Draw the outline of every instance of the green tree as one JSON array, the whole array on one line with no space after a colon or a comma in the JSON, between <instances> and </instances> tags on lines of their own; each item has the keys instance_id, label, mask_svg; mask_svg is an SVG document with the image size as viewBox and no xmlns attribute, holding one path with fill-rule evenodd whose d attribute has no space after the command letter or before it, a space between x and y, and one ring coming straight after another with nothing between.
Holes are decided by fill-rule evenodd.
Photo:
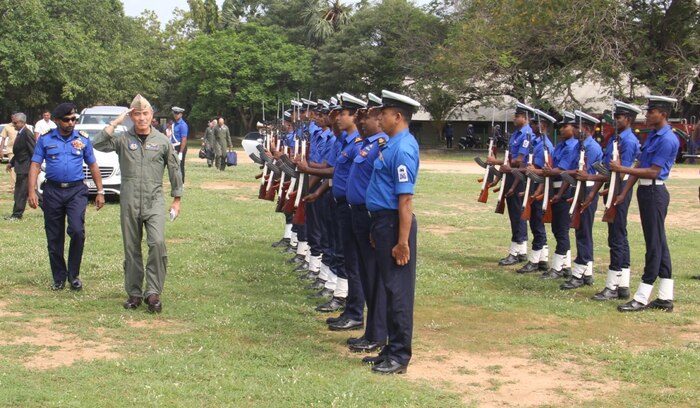
<instances>
[{"instance_id":1,"label":"green tree","mask_svg":"<svg viewBox=\"0 0 700 408\"><path fill-rule=\"evenodd\" d=\"M350 24L351 18L352 8L338 0L306 0L300 15L300 17L305 26L307 33L307 39L310 45L318 46L322 44L329 38L344 26Z\"/></svg>"},{"instance_id":2,"label":"green tree","mask_svg":"<svg viewBox=\"0 0 700 408\"><path fill-rule=\"evenodd\" d=\"M308 87L311 70L311 53L302 47L289 43L283 34L270 28L250 23L240 25L240 30L226 30L207 35L198 36L184 45L178 52L177 75L179 79L177 86L180 99L191 108L190 117L194 120L200 120L219 114L239 117L246 131L252 129L261 112L262 101L273 110L278 99L288 100L295 96L297 91Z\"/></svg>"}]
</instances>

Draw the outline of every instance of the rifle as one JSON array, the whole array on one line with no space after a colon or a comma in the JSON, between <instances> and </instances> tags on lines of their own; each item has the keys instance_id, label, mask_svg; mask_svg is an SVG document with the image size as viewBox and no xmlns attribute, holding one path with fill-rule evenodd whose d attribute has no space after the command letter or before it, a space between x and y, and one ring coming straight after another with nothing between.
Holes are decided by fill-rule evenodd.
<instances>
[{"instance_id":1,"label":"rifle","mask_svg":"<svg viewBox=\"0 0 700 408\"><path fill-rule=\"evenodd\" d=\"M268 134L267 129L263 128L262 137L263 135L263 147L259 146L260 158L265 160L263 171L263 176L261 180L258 197L260 199L265 199L266 193L266 183L270 175L268 163L264 156L264 149L269 151L270 147L270 138Z\"/></svg>"},{"instance_id":2,"label":"rifle","mask_svg":"<svg viewBox=\"0 0 700 408\"><path fill-rule=\"evenodd\" d=\"M497 181L495 176L493 176L491 170L493 166L486 164L484 178L483 176L481 191L477 202L487 203L489 190ZM496 147L494 141L494 136L493 133L489 140L488 156L496 157Z\"/></svg>"},{"instance_id":3,"label":"rifle","mask_svg":"<svg viewBox=\"0 0 700 408\"><path fill-rule=\"evenodd\" d=\"M616 217L617 209L614 204L616 196L620 193L621 187L621 180L620 173L611 171L609 185L605 202L605 209L602 220L603 222L613 223ZM618 160L620 155L619 153L620 136L615 123L613 123L615 130L615 132L612 149L612 160Z\"/></svg>"},{"instance_id":4,"label":"rifle","mask_svg":"<svg viewBox=\"0 0 700 408\"><path fill-rule=\"evenodd\" d=\"M505 185L507 178L507 173L504 172L502 176L502 185L500 191L499 189L499 194L496 208L494 213L504 214L505 208ZM509 151L507 145L504 154L504 160L503 165L509 164Z\"/></svg>"},{"instance_id":5,"label":"rifle","mask_svg":"<svg viewBox=\"0 0 700 408\"><path fill-rule=\"evenodd\" d=\"M299 173L295 171L291 178L285 199L285 203L282 210L286 213L290 213L294 212L294 204L296 200L297 189L298 187ZM293 133L295 141L293 153L295 157L299 155L301 142L301 138L298 129L298 117L296 114L296 107L294 107L293 126ZM287 164L288 158L282 157L282 161L292 168L295 168L294 164L290 160Z\"/></svg>"},{"instance_id":6,"label":"rifle","mask_svg":"<svg viewBox=\"0 0 700 408\"><path fill-rule=\"evenodd\" d=\"M534 197L531 196L531 188L532 180L529 176L526 181L526 185L524 193L521 216L521 220L529 220L531 216L531 207ZM534 157L534 148L532 142L532 136L530 132L527 133L528 147L528 164L532 164Z\"/></svg>"},{"instance_id":7,"label":"rifle","mask_svg":"<svg viewBox=\"0 0 700 408\"><path fill-rule=\"evenodd\" d=\"M550 204L551 184L551 177L544 177L544 187L542 209L544 214L543 217L543 223L551 223L553 214L552 207ZM552 159L547 145L545 140L544 149L544 161L551 169L552 163Z\"/></svg>"},{"instance_id":8,"label":"rifle","mask_svg":"<svg viewBox=\"0 0 700 408\"><path fill-rule=\"evenodd\" d=\"M584 194L582 191L585 185L585 182L581 180L576 180L576 186L574 195L572 199L569 211L570 220L570 228L578 229L580 226L581 209L580 207L584 198ZM582 132L579 135L579 155L578 170L583 170L585 167L585 146L583 142Z\"/></svg>"},{"instance_id":9,"label":"rifle","mask_svg":"<svg viewBox=\"0 0 700 408\"><path fill-rule=\"evenodd\" d=\"M295 213L293 219L293 224L303 224L305 220L305 203L302 198L307 194L308 188L308 176L304 173L300 173L299 176L298 186L295 197L294 202ZM300 154L302 157L306 157L307 147L307 141L303 134L302 136Z\"/></svg>"}]
</instances>

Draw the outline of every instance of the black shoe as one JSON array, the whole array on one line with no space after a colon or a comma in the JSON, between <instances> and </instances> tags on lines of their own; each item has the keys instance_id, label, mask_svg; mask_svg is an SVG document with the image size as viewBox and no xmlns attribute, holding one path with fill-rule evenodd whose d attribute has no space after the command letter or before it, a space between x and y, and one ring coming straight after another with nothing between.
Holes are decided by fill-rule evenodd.
<instances>
[{"instance_id":1,"label":"black shoe","mask_svg":"<svg viewBox=\"0 0 700 408\"><path fill-rule=\"evenodd\" d=\"M673 311L673 301L671 300L662 300L657 298L651 302L647 305L647 308L653 309L657 309L662 310L669 313Z\"/></svg>"},{"instance_id":2,"label":"black shoe","mask_svg":"<svg viewBox=\"0 0 700 408\"><path fill-rule=\"evenodd\" d=\"M549 267L548 262L546 261L542 261L538 262L538 270L543 272L547 272Z\"/></svg>"},{"instance_id":3,"label":"black shoe","mask_svg":"<svg viewBox=\"0 0 700 408\"><path fill-rule=\"evenodd\" d=\"M300 264L304 262L305 260L305 256L297 254L292 258L288 260L287 259L287 263L294 264Z\"/></svg>"},{"instance_id":4,"label":"black shoe","mask_svg":"<svg viewBox=\"0 0 700 408\"><path fill-rule=\"evenodd\" d=\"M581 278L577 278L572 276L569 280L560 285L560 289L565 290L569 290L578 288L585 285L589 285L589 286L593 284L593 276L582 276Z\"/></svg>"},{"instance_id":5,"label":"black shoe","mask_svg":"<svg viewBox=\"0 0 700 408\"><path fill-rule=\"evenodd\" d=\"M384 355L380 354L376 356L367 356L362 359L363 364L373 365L377 365L382 363L384 361L385 357Z\"/></svg>"},{"instance_id":6,"label":"black shoe","mask_svg":"<svg viewBox=\"0 0 700 408\"><path fill-rule=\"evenodd\" d=\"M561 271L563 275L563 277L568 279L568 278L572 277L572 271L570 267L563 267Z\"/></svg>"},{"instance_id":7,"label":"black shoe","mask_svg":"<svg viewBox=\"0 0 700 408\"><path fill-rule=\"evenodd\" d=\"M541 278L543 279L550 280L564 278L565 276L563 270L559 271L558 271L553 268L546 272L542 274Z\"/></svg>"},{"instance_id":8,"label":"black shoe","mask_svg":"<svg viewBox=\"0 0 700 408\"><path fill-rule=\"evenodd\" d=\"M700 280L700 275L695 275L690 277L692 278L690 279L699 280Z\"/></svg>"},{"instance_id":9,"label":"black shoe","mask_svg":"<svg viewBox=\"0 0 700 408\"><path fill-rule=\"evenodd\" d=\"M349 346L350 351L355 352L363 352L367 353L380 351L383 347L385 345L378 342L371 342L367 340L354 344L350 345Z\"/></svg>"},{"instance_id":10,"label":"black shoe","mask_svg":"<svg viewBox=\"0 0 700 408\"><path fill-rule=\"evenodd\" d=\"M630 292L628 287L619 287L617 288L618 294L618 299L625 300L629 299L630 297Z\"/></svg>"},{"instance_id":11,"label":"black shoe","mask_svg":"<svg viewBox=\"0 0 700 408\"><path fill-rule=\"evenodd\" d=\"M518 255L509 254L508 256L499 260L498 265L501 266L508 266L516 264L520 262L519 257Z\"/></svg>"},{"instance_id":12,"label":"black shoe","mask_svg":"<svg viewBox=\"0 0 700 408\"><path fill-rule=\"evenodd\" d=\"M624 304L618 306L617 309L620 312L635 312L644 310L648 307L647 306L633 299L633 300Z\"/></svg>"},{"instance_id":13,"label":"black shoe","mask_svg":"<svg viewBox=\"0 0 700 408\"><path fill-rule=\"evenodd\" d=\"M65 286L65 282L55 282L51 285L50 289L54 291L61 290L63 290Z\"/></svg>"},{"instance_id":14,"label":"black shoe","mask_svg":"<svg viewBox=\"0 0 700 408\"><path fill-rule=\"evenodd\" d=\"M298 277L298 279L302 280L306 280L315 281L317 278L318 280L319 273L317 272L313 272L309 271L309 272L303 274Z\"/></svg>"},{"instance_id":15,"label":"black shoe","mask_svg":"<svg viewBox=\"0 0 700 408\"><path fill-rule=\"evenodd\" d=\"M516 272L520 274L536 272L540 269L539 268L538 263L533 263L529 261L525 264L525 265L516 271Z\"/></svg>"},{"instance_id":16,"label":"black shoe","mask_svg":"<svg viewBox=\"0 0 700 408\"><path fill-rule=\"evenodd\" d=\"M296 254L297 250L297 247L295 246L290 246L292 245L288 246L281 251L283 253ZM304 257L305 259L305 256Z\"/></svg>"},{"instance_id":17,"label":"black shoe","mask_svg":"<svg viewBox=\"0 0 700 408\"><path fill-rule=\"evenodd\" d=\"M332 317L328 317L325 322L327 323L325 324L330 324L335 323L339 321L344 318L343 314L338 315L340 316Z\"/></svg>"},{"instance_id":18,"label":"black shoe","mask_svg":"<svg viewBox=\"0 0 700 408\"><path fill-rule=\"evenodd\" d=\"M290 239L288 238L284 238L272 244L271 245L272 248L285 247L289 245L290 241Z\"/></svg>"},{"instance_id":19,"label":"black shoe","mask_svg":"<svg viewBox=\"0 0 700 408\"><path fill-rule=\"evenodd\" d=\"M518 262L524 262L528 260L528 258L527 254L517 254Z\"/></svg>"},{"instance_id":20,"label":"black shoe","mask_svg":"<svg viewBox=\"0 0 700 408\"><path fill-rule=\"evenodd\" d=\"M324 288L325 286L326 281L322 279L318 278L315 278L317 279L311 284L306 286L305 289L310 290L320 290Z\"/></svg>"},{"instance_id":21,"label":"black shoe","mask_svg":"<svg viewBox=\"0 0 700 408\"><path fill-rule=\"evenodd\" d=\"M304 262L298 265L293 271L294 272L300 273L301 272L308 272L309 265L305 260Z\"/></svg>"},{"instance_id":22,"label":"black shoe","mask_svg":"<svg viewBox=\"0 0 700 408\"><path fill-rule=\"evenodd\" d=\"M601 301L605 301L609 300L618 299L619 294L617 289L613 290L606 287L603 290L597 293L591 298L592 300Z\"/></svg>"},{"instance_id":23,"label":"black shoe","mask_svg":"<svg viewBox=\"0 0 700 408\"><path fill-rule=\"evenodd\" d=\"M366 340L364 334L360 337L351 337L346 340L346 343L349 345L357 344L362 342Z\"/></svg>"},{"instance_id":24,"label":"black shoe","mask_svg":"<svg viewBox=\"0 0 700 408\"><path fill-rule=\"evenodd\" d=\"M363 321L359 321L350 319L344 317L336 323L332 323L328 325L329 330L334 331L344 331L364 329L364 325Z\"/></svg>"},{"instance_id":25,"label":"black shoe","mask_svg":"<svg viewBox=\"0 0 700 408\"><path fill-rule=\"evenodd\" d=\"M333 297L330 301L317 307L316 306L316 311L325 313L334 312L344 309L346 301L346 298L341 298Z\"/></svg>"},{"instance_id":26,"label":"black shoe","mask_svg":"<svg viewBox=\"0 0 700 408\"><path fill-rule=\"evenodd\" d=\"M378 374L405 374L407 370L407 365L403 365L390 358L385 358L380 364L376 365L372 368L372 372Z\"/></svg>"},{"instance_id":27,"label":"black shoe","mask_svg":"<svg viewBox=\"0 0 700 408\"><path fill-rule=\"evenodd\" d=\"M324 287L319 291L313 294L308 296L308 297L312 299L325 298L331 299L334 291Z\"/></svg>"},{"instance_id":28,"label":"black shoe","mask_svg":"<svg viewBox=\"0 0 700 408\"><path fill-rule=\"evenodd\" d=\"M71 282L71 290L78 291L80 291L83 287L83 285L80 279L78 277Z\"/></svg>"},{"instance_id":29,"label":"black shoe","mask_svg":"<svg viewBox=\"0 0 700 408\"><path fill-rule=\"evenodd\" d=\"M16 216L10 215L3 218L8 221L18 221L22 219L22 217L20 216Z\"/></svg>"},{"instance_id":30,"label":"black shoe","mask_svg":"<svg viewBox=\"0 0 700 408\"><path fill-rule=\"evenodd\" d=\"M128 300L122 305L126 309L135 309L139 307L141 305L142 301L142 297L134 296L129 296Z\"/></svg>"},{"instance_id":31,"label":"black shoe","mask_svg":"<svg viewBox=\"0 0 700 408\"><path fill-rule=\"evenodd\" d=\"M151 313L160 313L162 310L162 304L159 298L159 295L155 294L151 294L146 298L146 302L148 306L148 311Z\"/></svg>"}]
</instances>

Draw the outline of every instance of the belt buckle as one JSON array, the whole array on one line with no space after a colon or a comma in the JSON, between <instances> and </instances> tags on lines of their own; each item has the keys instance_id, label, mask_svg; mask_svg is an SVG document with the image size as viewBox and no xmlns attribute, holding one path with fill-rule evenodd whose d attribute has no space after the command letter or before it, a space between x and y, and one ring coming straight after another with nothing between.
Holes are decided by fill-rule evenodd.
<instances>
[{"instance_id":1,"label":"belt buckle","mask_svg":"<svg viewBox=\"0 0 700 408\"><path fill-rule=\"evenodd\" d=\"M66 189L64 188L68 188L70 186L69 184L71 183L60 183L60 187Z\"/></svg>"}]
</instances>

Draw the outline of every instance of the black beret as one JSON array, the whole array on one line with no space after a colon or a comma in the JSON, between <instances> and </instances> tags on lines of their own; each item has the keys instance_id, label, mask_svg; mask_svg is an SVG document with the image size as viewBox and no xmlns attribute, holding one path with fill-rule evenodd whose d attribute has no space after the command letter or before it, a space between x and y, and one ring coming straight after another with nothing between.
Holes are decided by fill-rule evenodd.
<instances>
[{"instance_id":1,"label":"black beret","mask_svg":"<svg viewBox=\"0 0 700 408\"><path fill-rule=\"evenodd\" d=\"M52 112L52 116L55 118L60 118L70 114L78 113L76 111L76 106L72 103L66 102L60 104L54 108Z\"/></svg>"}]
</instances>

